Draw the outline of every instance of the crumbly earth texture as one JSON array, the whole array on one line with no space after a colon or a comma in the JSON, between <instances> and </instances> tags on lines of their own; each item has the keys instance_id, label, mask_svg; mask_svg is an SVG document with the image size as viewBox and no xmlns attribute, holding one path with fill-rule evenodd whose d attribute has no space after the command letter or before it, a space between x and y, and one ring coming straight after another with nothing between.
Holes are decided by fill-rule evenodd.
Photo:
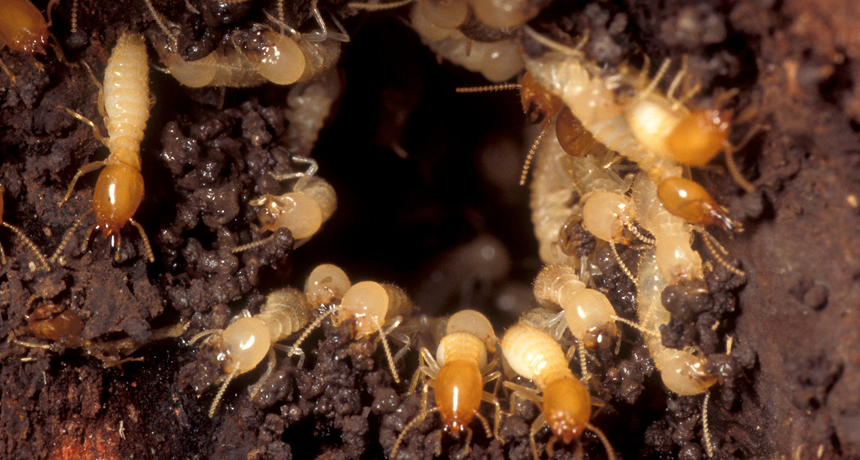
<instances>
[{"instance_id":1,"label":"crumbly earth texture","mask_svg":"<svg viewBox=\"0 0 860 460\"><path fill-rule=\"evenodd\" d=\"M420 407L420 393L404 397L408 383L395 384L375 338L355 340L348 324L336 329L326 320L303 346L308 358L302 368L280 351L275 369L252 401L247 390L263 374L263 366L232 381L213 419L207 415L222 373L210 344L186 344L197 331L222 327L244 308L256 313L271 289L287 284L298 287L316 263L335 262L354 280L393 281L413 292L426 281L439 254L480 234L494 234L510 252L510 273L487 279L479 262L463 261L463 283L444 283L450 304L423 313L436 317L466 305L485 312L502 332L519 310L501 306L499 292L523 292L540 267L528 215L526 189L517 186L520 164L532 140L520 135L524 121L514 94L457 95L454 87L486 84L479 76L435 59L403 22L406 12L359 13L340 0L320 2L324 18L341 17L351 38L338 65L340 96L313 151L321 173L338 191L339 209L311 241L295 249L290 231L280 230L268 244L234 255L229 249L267 236L256 229L255 196L284 193L287 187L267 174L303 171L307 166L289 161L308 141L286 135L290 122L284 111L291 88L271 85L248 89L186 89L158 68L151 70L152 111L140 153L147 195L135 216L148 235L157 261L146 263L140 236L128 225L117 253L100 232L86 240L89 215L46 274L31 251L9 229L0 229L0 242L8 259L0 272L0 457L12 459L199 459L384 458ZM721 158L691 174L746 227L741 234L713 233L747 274L741 278L716 265L706 280L710 296L690 296L681 288L663 295L674 320L662 329L664 346L699 348L721 382L709 392L708 431L717 458L860 459L860 182L860 96L853 77L860 76L859 6L855 1L767 0L710 2L619 0L593 3L553 1L531 24L540 30L590 36L584 53L607 68L688 57L689 73L703 84L691 103L706 106L719 102L735 112L734 143L757 125L762 129L736 156L742 173L756 188L749 194L732 181ZM113 44L124 29L160 35L144 2L80 0L76 33L71 33L72 0L54 7L52 30L65 55L30 56L3 48L0 57L17 79L0 72L0 182L5 188L3 221L20 228L49 257L76 220L90 209L96 173L83 177L64 206L57 207L78 167L108 155L87 126L57 107L68 107L101 125L97 89L82 63L101 76ZM592 416L622 458L706 458L701 397L680 397L666 392L637 331L624 325L622 346L589 358L590 392L600 401ZM502 422L500 439L488 439L476 421L471 445L444 432L436 413L405 434L398 458L531 458L528 436L537 409L530 402L509 408L501 390L502 405L513 413ZM155 8L181 27L180 50L187 59L202 58L232 31L263 22L276 3L254 0L229 7L215 2L189 0L202 14L187 12L184 2L154 1ZM605 246L589 244L601 273L594 276L622 317L635 320L635 290ZM49 341L33 336L32 311L42 301L57 304L82 320L83 330L71 336ZM286 22L306 32L316 29L308 1L285 1ZM580 440L587 458L607 458L598 437L588 432ZM406 383L417 366L417 344L397 366ZM188 325L182 337L159 340L161 327ZM552 458L574 458L577 447L557 445ZM737 88L737 95L718 102L719 89ZM635 267L635 250L620 254L626 265ZM551 435L544 429L536 435L541 451ZM150 62L160 66L149 41ZM492 421L490 405L481 411Z\"/></svg>"}]
</instances>

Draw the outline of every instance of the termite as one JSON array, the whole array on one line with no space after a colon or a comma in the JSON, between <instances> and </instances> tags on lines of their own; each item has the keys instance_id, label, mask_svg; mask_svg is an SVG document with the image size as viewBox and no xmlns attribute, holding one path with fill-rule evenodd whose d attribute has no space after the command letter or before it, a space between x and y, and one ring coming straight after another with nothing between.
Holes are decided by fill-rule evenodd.
<instances>
[{"instance_id":1,"label":"termite","mask_svg":"<svg viewBox=\"0 0 860 460\"><path fill-rule=\"evenodd\" d=\"M320 264L311 271L306 281L305 288L305 293L311 304L322 307L340 303L340 301L351 286L350 280L346 273L338 266L331 264Z\"/></svg>"},{"instance_id":2,"label":"termite","mask_svg":"<svg viewBox=\"0 0 860 460\"><path fill-rule=\"evenodd\" d=\"M0 225L10 230L22 239L27 247L34 252L45 271L50 271L50 267L44 256L34 243L19 229L16 227L3 220L4 202L5 187L0 184ZM5 252L0 244L0 263L6 265L7 261Z\"/></svg>"},{"instance_id":3,"label":"termite","mask_svg":"<svg viewBox=\"0 0 860 460\"><path fill-rule=\"evenodd\" d=\"M289 287L274 291L267 296L266 301L259 314L253 316L247 315L238 317L223 330L207 330L197 334L190 341L191 345L203 337L215 335L214 346L218 351L216 358L221 364L224 374L221 385L213 401L209 411L210 418L214 416L217 407L228 385L237 375L251 371L268 355L268 367L256 384L252 387L250 397L253 398L271 374L276 364L275 349L276 342L281 341L305 327L314 315L317 309L308 302L307 297L302 291Z\"/></svg>"},{"instance_id":4,"label":"termite","mask_svg":"<svg viewBox=\"0 0 860 460\"><path fill-rule=\"evenodd\" d=\"M258 216L263 231L276 231L281 228L289 228L298 246L305 242L319 230L323 223L329 219L337 208L337 198L333 187L325 180L315 176L318 167L316 162L312 159L301 157L293 157L292 161L309 164L308 170L304 172L281 175L271 174L278 180L297 179L290 192L278 196L266 194L251 201L250 206L259 207ZM274 235L233 249L235 253L259 246L271 240Z\"/></svg>"},{"instance_id":5,"label":"termite","mask_svg":"<svg viewBox=\"0 0 860 460\"><path fill-rule=\"evenodd\" d=\"M105 368L117 366L130 361L138 361L143 359L128 357L133 353L145 345L136 341L130 337L114 340L104 341L87 339L81 336L84 328L83 321L79 315L62 304L49 301L39 301L27 317L27 331L36 338L51 341L47 344L11 339L12 343L25 347L61 352L67 348L79 348L85 354L100 360ZM152 341L180 337L190 324L186 321L181 321L173 325L151 330ZM29 299L27 310L36 301L38 297L34 296Z\"/></svg>"},{"instance_id":6,"label":"termite","mask_svg":"<svg viewBox=\"0 0 860 460\"><path fill-rule=\"evenodd\" d=\"M615 323L616 311L604 294L599 291L588 288L572 267L563 265L547 265L539 273L534 282L534 294L540 305L560 307L563 311L567 327L575 338L587 348L592 350L608 348L617 339L618 331Z\"/></svg>"},{"instance_id":7,"label":"termite","mask_svg":"<svg viewBox=\"0 0 860 460\"><path fill-rule=\"evenodd\" d=\"M668 324L671 316L662 303L662 292L668 284L659 266L658 254L652 248L641 255L638 273L638 296L637 294L639 324L642 329L653 332L643 334L644 340L666 387L671 391L680 395L694 395L703 393L717 381L717 377L705 371L705 360L687 351L668 348L663 346L661 336L658 332L661 325Z\"/></svg>"},{"instance_id":8,"label":"termite","mask_svg":"<svg viewBox=\"0 0 860 460\"><path fill-rule=\"evenodd\" d=\"M328 32L314 0L312 10L323 32L303 35L269 15L270 20L281 27L281 33L262 27L257 27L247 34L247 38L241 43L236 32L230 36L230 44L222 46L203 58L195 61L185 61L179 54L176 46L178 33L171 30L178 28L161 16L154 8L149 0L145 0L148 8L167 39L157 41L156 49L169 72L181 83L190 87L220 86L229 87L247 87L260 85L267 81L281 85L286 85L310 80L318 76L337 62L340 54L340 42L349 40L345 33ZM282 33L285 28L291 31L292 37Z\"/></svg>"},{"instance_id":9,"label":"termite","mask_svg":"<svg viewBox=\"0 0 860 460\"><path fill-rule=\"evenodd\" d=\"M397 286L390 284L382 284L371 281L363 281L353 285L346 291L333 317L333 321L337 327L349 320L356 339L361 339L378 332L395 382L399 383L399 378L395 366L395 361L408 349L411 339L403 334L398 333L394 329L410 317L413 309L412 303L405 292ZM406 344L397 355L392 355L387 340L388 335L397 338Z\"/></svg>"},{"instance_id":10,"label":"termite","mask_svg":"<svg viewBox=\"0 0 860 460\"><path fill-rule=\"evenodd\" d=\"M409 394L414 393L420 380L424 379L421 410L405 427L395 442L390 457L395 457L407 432L420 423L431 413L438 412L447 431L457 437L462 430L466 431L465 452L469 451L472 432L468 425L474 417L478 418L484 427L488 438L494 436L499 439L498 433L501 416L501 408L495 394L483 390L486 384L500 378L500 371L494 371L498 363L496 358L488 362L488 352L495 353L497 339L489 320L482 314L474 310L463 310L448 318L445 335L440 339L435 358L427 348L422 348L419 357L419 367L411 382ZM478 411L481 401L495 405L494 426L492 433L487 421ZM428 410L428 391L430 387L434 388L436 406Z\"/></svg>"},{"instance_id":11,"label":"termite","mask_svg":"<svg viewBox=\"0 0 860 460\"><path fill-rule=\"evenodd\" d=\"M667 70L670 61L664 62L651 82L646 84L648 72L647 66L638 77L633 77L628 70L609 77L603 77L601 69L586 59L579 48L569 48L555 43L526 26L527 33L541 43L555 50L536 58L526 57L526 68L544 88L559 96L597 141L639 165L655 183L660 184L666 179L681 176L685 165L705 164L720 151L730 152L732 148L726 140L730 126L730 116L715 114L714 110L692 111L683 104L698 88L679 98L674 95L686 74L684 67L672 82L665 97L654 90ZM718 207L712 211L722 214L714 222L732 230L733 222L725 216L722 208ZM618 97L617 90L623 86L630 86L637 92L630 98Z\"/></svg>"},{"instance_id":12,"label":"termite","mask_svg":"<svg viewBox=\"0 0 860 460\"><path fill-rule=\"evenodd\" d=\"M522 323L517 323L506 331L500 343L504 357L513 370L521 376L534 382L538 390L532 389L506 381L503 385L512 390L511 407L515 405L514 401L518 398L534 402L542 412L531 425L529 440L534 459L540 459L536 446L535 435L544 425L548 425L553 434L547 445L547 452L551 457L554 443L559 439L566 444L579 439L586 428L595 433L603 443L609 459L614 460L614 452L608 440L601 430L590 423L591 411L591 397L587 389L573 374L569 368L565 355L558 343L547 333L533 326ZM581 444L577 444L577 455L581 456Z\"/></svg>"},{"instance_id":13,"label":"termite","mask_svg":"<svg viewBox=\"0 0 860 460\"><path fill-rule=\"evenodd\" d=\"M38 53L44 55L49 35L47 23L39 10L28 0L2 0L0 4L0 47L7 46L12 50L25 53L31 56ZM15 84L16 78L2 60L0 60L0 68L9 76L11 81Z\"/></svg>"},{"instance_id":14,"label":"termite","mask_svg":"<svg viewBox=\"0 0 860 460\"><path fill-rule=\"evenodd\" d=\"M523 69L523 61L518 49L518 44L512 39L501 40L493 43L475 41L468 38L458 30L441 28L428 21L426 17L415 8L411 14L411 20L412 26L423 42L438 55L473 72L479 72L490 81L499 82L507 80L518 74Z\"/></svg>"},{"instance_id":15,"label":"termite","mask_svg":"<svg viewBox=\"0 0 860 460\"><path fill-rule=\"evenodd\" d=\"M105 70L104 87L99 86L100 100L104 101L104 114L108 135L107 140L102 136L94 123L72 110L63 107L68 113L91 126L96 138L108 147L110 154L106 160L92 162L81 167L74 176L66 194L58 206L62 206L70 197L77 181L84 174L103 168L97 179L92 200L96 223L93 229L101 229L105 235L111 236L111 245L117 248L115 259L119 260L120 230L128 223L134 224L143 240L148 261L154 262L154 256L144 229L132 218L144 197L144 184L140 169L140 146L149 115L150 103L148 83L149 69L144 38L137 33L125 32L120 37L111 54ZM52 257L51 262L59 257L72 234L82 222L87 213L78 218Z\"/></svg>"}]
</instances>

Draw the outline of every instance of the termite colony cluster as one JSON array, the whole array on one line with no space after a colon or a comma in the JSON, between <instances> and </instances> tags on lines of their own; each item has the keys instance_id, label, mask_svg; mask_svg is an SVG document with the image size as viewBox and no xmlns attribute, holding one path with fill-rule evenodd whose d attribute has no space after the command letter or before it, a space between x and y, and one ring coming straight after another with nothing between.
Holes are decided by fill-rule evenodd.
<instances>
[{"instance_id":1,"label":"termite colony cluster","mask_svg":"<svg viewBox=\"0 0 860 460\"><path fill-rule=\"evenodd\" d=\"M13 314L3 332L30 363L45 350L76 348L112 367L137 358L132 353L156 339L182 336L198 351L178 372L184 389L211 419L240 417L240 407L257 409L256 419L244 421L274 439L308 416L334 421L334 430L379 433L381 449L390 458L411 458L416 450L462 455L481 444L478 454L539 459L562 450L572 455L616 458L628 427L620 421L646 394L676 408L670 452L690 459L716 455L707 420L708 397L716 385L721 406L732 406L741 369L753 361L748 350L736 352L723 322L735 306L731 290L741 286L745 273L704 227L731 233L742 228L690 175L690 167L706 166L720 151L741 188L751 188L734 166L731 113L719 107L731 99L731 90L703 110L692 103L700 88L683 61L665 61L654 73L646 58L639 71L627 65L600 65L585 53L589 30L576 39L539 16L546 2L470 0L352 3L337 7L316 2L139 2L135 31L114 29L88 46L77 32L92 22L73 0L56 6L64 13L56 59L29 57L40 74L62 65L80 78L56 85L85 96L62 105L47 95L38 104L26 96L43 90L16 77L23 61L2 68L11 82L6 91L53 120L45 132L65 138L55 146L32 147L48 164L42 182L21 175L19 164L6 164L0 176L16 196L62 206L49 223L24 218L24 228L44 229L31 241L22 230L3 221L30 248L9 259L33 261L4 288L27 314ZM284 281L292 252L310 240L336 212L338 197L311 152L342 87L337 62L350 37L340 21L347 16L369 16L413 2L407 21L433 53L499 83L519 77L520 83L482 89L519 88L525 113L542 127L525 163L531 166L530 205L541 265L530 298L511 309L521 318L500 335L483 313L467 308L445 317L420 315L422 293L415 305L405 290L393 284L357 280L336 265L322 264L310 271L301 290ZM49 33L40 12L26 0L0 2L35 25L0 18L0 38L14 52L43 56ZM467 264L486 258L488 281L505 277L510 264L492 239L480 239L456 256ZM172 79L173 90L189 94L195 108L176 107L149 82ZM255 98L236 103L235 88L263 87ZM97 140L110 150L104 161L86 162ZM361 382L339 370L348 356L365 377ZM262 454L275 459L291 448L275 439ZM127 222L137 228L139 247L121 241ZM340 385L378 386L364 394L334 391ZM150 110L159 111L160 139L152 139ZM101 169L94 186L75 186L81 176ZM327 369L345 381L322 380L308 369ZM111 311L122 302L142 307L132 314ZM162 329L149 326L150 319L180 318ZM368 443L343 437L359 456ZM147 151L160 151L159 164L148 169ZM31 191L8 181L15 177L33 182ZM148 180L151 173L171 177L170 185ZM108 333L127 336L113 341L100 337ZM266 105L269 93L285 102ZM647 430L670 429L664 422ZM39 247L54 247L48 258ZM95 228L111 238L90 235Z\"/></svg>"}]
</instances>

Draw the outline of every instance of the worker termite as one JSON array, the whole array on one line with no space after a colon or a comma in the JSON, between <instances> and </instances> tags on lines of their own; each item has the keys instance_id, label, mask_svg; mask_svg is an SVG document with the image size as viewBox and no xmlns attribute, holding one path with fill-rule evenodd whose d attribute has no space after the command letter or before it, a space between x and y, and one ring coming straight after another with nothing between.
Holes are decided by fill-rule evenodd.
<instances>
[{"instance_id":1,"label":"worker termite","mask_svg":"<svg viewBox=\"0 0 860 460\"><path fill-rule=\"evenodd\" d=\"M28 248L32 250L37 257L45 271L50 271L50 267L44 256L34 243L20 230L16 227L3 220L4 202L5 187L0 184L0 225L10 230L20 237ZM5 252L0 244L0 263L6 265L7 261Z\"/></svg>"},{"instance_id":2,"label":"worker termite","mask_svg":"<svg viewBox=\"0 0 860 460\"><path fill-rule=\"evenodd\" d=\"M348 41L347 34L328 32L314 0L312 10L323 32L303 35L274 18L268 18L281 27L281 33L258 25L250 32L236 32L230 35L228 42L200 60L186 62L179 54L176 43L178 32L171 31L177 27L165 19L155 10L150 1L146 0L147 6L166 37L156 41L156 49L169 72L181 83L190 87L218 86L235 87L257 86L267 81L281 85L310 80L319 75L336 63L340 54L340 41ZM291 31L292 38L282 33L285 28Z\"/></svg>"},{"instance_id":3,"label":"worker termite","mask_svg":"<svg viewBox=\"0 0 860 460\"><path fill-rule=\"evenodd\" d=\"M518 45L513 39L501 40L493 43L476 41L469 39L458 30L441 28L428 21L426 17L415 8L411 14L411 20L412 26L423 42L438 55L473 72L479 72L490 81L497 82L508 80L520 72L523 67L523 61L518 50Z\"/></svg>"},{"instance_id":4,"label":"worker termite","mask_svg":"<svg viewBox=\"0 0 860 460\"><path fill-rule=\"evenodd\" d=\"M325 180L315 176L318 166L313 159L293 156L292 161L309 164L308 170L304 172L281 175L271 174L279 180L297 179L290 192L278 196L266 194L249 202L251 206L260 207L258 214L262 230L274 232L281 228L289 228L297 245L301 245L317 232L325 221L329 219L337 207L337 198L333 187ZM257 247L271 240L274 235L233 249L234 253Z\"/></svg>"},{"instance_id":5,"label":"worker termite","mask_svg":"<svg viewBox=\"0 0 860 460\"><path fill-rule=\"evenodd\" d=\"M47 24L40 11L28 0L3 0L0 4L0 49L5 45L12 50L29 54L45 54L45 47L48 42L49 33ZM0 67L9 76L14 84L16 79L4 62L0 59Z\"/></svg>"},{"instance_id":6,"label":"worker termite","mask_svg":"<svg viewBox=\"0 0 860 460\"><path fill-rule=\"evenodd\" d=\"M694 395L703 393L717 381L717 377L706 372L704 359L687 351L668 348L663 346L661 336L658 332L661 325L669 324L670 314L663 305L661 297L664 289L668 284L660 269L658 255L655 250L651 249L642 254L638 274L639 279L637 296L639 324L642 329L653 332L643 334L644 340L666 387L672 392L682 395Z\"/></svg>"},{"instance_id":7,"label":"worker termite","mask_svg":"<svg viewBox=\"0 0 860 460\"><path fill-rule=\"evenodd\" d=\"M391 284L382 284L371 281L363 281L353 285L346 291L333 317L333 322L338 326L348 321L351 325L356 339L361 339L377 332L382 343L394 380L399 383L399 378L394 364L407 350L411 341L410 337L393 330L410 317L414 307L407 295L401 288ZM397 338L406 344L397 355L392 355L387 340L388 335Z\"/></svg>"},{"instance_id":8,"label":"worker termite","mask_svg":"<svg viewBox=\"0 0 860 460\"><path fill-rule=\"evenodd\" d=\"M111 236L111 244L117 248L116 257L118 261L121 241L120 230L129 222L137 228L144 242L147 259L154 263L154 256L144 229L132 217L141 203L144 193L144 184L140 169L140 146L149 115L150 103L148 81L149 75L148 58L143 37L137 33L125 32L118 40L107 63L103 88L99 85L108 135L107 139L103 138L94 123L72 110L63 107L68 113L91 126L96 138L106 145L111 152L106 160L92 162L81 167L73 178L67 192L59 206L68 200L78 179L85 174L104 167L97 179L92 200L96 223L93 229L101 229L105 235ZM66 234L50 261L57 259L74 232L88 213L80 217Z\"/></svg>"},{"instance_id":9,"label":"worker termite","mask_svg":"<svg viewBox=\"0 0 860 460\"><path fill-rule=\"evenodd\" d=\"M274 349L276 342L284 339L305 327L310 321L316 310L308 301L305 293L293 288L283 288L269 294L259 314L238 317L223 330L207 330L197 334L189 341L192 344L204 337L216 334L214 345L218 352L215 358L221 363L224 374L221 378L222 382L209 410L209 417L213 417L219 403L228 385L237 375L251 371L268 355L267 369L256 384L252 387L250 397L253 398L274 369L276 361Z\"/></svg>"},{"instance_id":10,"label":"worker termite","mask_svg":"<svg viewBox=\"0 0 860 460\"><path fill-rule=\"evenodd\" d=\"M585 283L580 278L572 267L563 265L547 265L539 273L534 283L534 296L544 306L550 305L559 307L564 311L567 327L575 338L587 348L592 350L608 348L617 339L618 333L615 323L616 314L614 308L604 294L599 291L587 288Z\"/></svg>"},{"instance_id":11,"label":"worker termite","mask_svg":"<svg viewBox=\"0 0 860 460\"><path fill-rule=\"evenodd\" d=\"M535 436L544 425L548 425L553 434L547 445L547 452L551 457L554 443L560 439L566 444L579 439L586 428L595 433L604 445L609 459L614 460L614 452L608 440L601 430L590 423L591 411L591 397L587 389L570 371L565 355L558 343L547 333L533 326L522 323L517 323L506 331L501 342L502 351L507 362L516 373L535 382L537 390L532 389L506 381L503 385L512 390L511 407L517 398L534 402L542 412L531 425L529 439L532 452L535 460L540 458L536 447ZM581 444L577 445L577 456L581 457Z\"/></svg>"},{"instance_id":12,"label":"worker termite","mask_svg":"<svg viewBox=\"0 0 860 460\"><path fill-rule=\"evenodd\" d=\"M345 272L337 266L330 264L320 264L311 271L306 281L305 288L305 294L312 305L325 306L331 305L340 301L351 286L351 282Z\"/></svg>"},{"instance_id":13,"label":"worker termite","mask_svg":"<svg viewBox=\"0 0 860 460\"><path fill-rule=\"evenodd\" d=\"M419 357L420 364L410 386L409 395L415 391L420 380L424 378L421 410L403 429L392 448L390 458L395 457L407 432L420 423L432 412L439 412L446 430L458 437L461 430L466 430L465 450L469 451L472 432L468 425L475 416L483 423L488 438L494 436L499 439L498 433L501 416L501 407L495 395L484 390L486 384L500 378L500 371L495 371L497 359L488 362L488 352L495 353L497 339L489 320L476 310L463 310L449 317L446 327L446 334L439 342L435 359L427 348L422 348ZM487 421L478 411L481 401L495 405L494 428L492 432ZM434 387L436 407L428 409L428 391L430 387Z\"/></svg>"}]
</instances>

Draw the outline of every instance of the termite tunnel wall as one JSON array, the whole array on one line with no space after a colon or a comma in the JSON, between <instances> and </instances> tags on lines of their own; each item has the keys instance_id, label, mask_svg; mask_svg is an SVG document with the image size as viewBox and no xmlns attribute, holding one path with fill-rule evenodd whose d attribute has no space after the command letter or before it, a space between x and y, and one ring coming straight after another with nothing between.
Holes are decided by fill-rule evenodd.
<instances>
[{"instance_id":1,"label":"termite tunnel wall","mask_svg":"<svg viewBox=\"0 0 860 460\"><path fill-rule=\"evenodd\" d=\"M404 396L418 363L418 344L397 364L402 383L394 383L381 347L325 320L302 346L307 356L303 367L279 350L275 370L252 401L248 389L263 373L264 364L232 381L212 419L207 415L223 374L210 345L187 343L196 332L223 327L245 308L255 314L273 288L289 285L301 289L310 270L319 263L336 263L355 281L394 282L407 291L421 313L435 318L469 307L487 314L499 334L534 304L530 284L542 266L530 218L528 188L518 185L523 160L537 132L522 113L517 91L457 94L454 88L489 84L484 77L436 57L409 26L409 6L387 11L363 11L336 0L317 5L330 33L347 33L339 61L325 78L285 87L269 83L249 88L187 88L166 72L153 44L164 34L144 1L61 0L52 10L51 38L43 55L0 48L7 71L0 73L0 183L5 188L2 219L28 236L50 258L79 216L84 220L46 272L33 251L10 228L0 228L0 243L8 260L0 270L0 459L198 459L387 458L395 439L420 408L420 394ZM684 59L701 89L690 96L690 105L731 109L736 120L729 140L737 144L752 130L758 131L735 155L741 173L755 188L749 193L733 180L722 157L690 173L745 228L741 234L709 229L746 276L733 276L695 245L714 268L706 279L711 295L707 303L679 305L662 342L697 347L708 356L731 345L730 356L708 362L720 381L709 392L707 435L702 422L702 396L677 396L664 389L638 331L623 325L621 347L591 360L591 395L600 402L592 418L622 458L706 459L709 437L716 458L860 459L860 98L853 77L860 77L860 6L851 0L709 1L614 0L534 2L544 9L528 25L570 46L587 33L583 54L600 68L636 70L672 59L671 76ZM141 235L126 225L118 253L100 230L88 235L96 173L83 176L63 207L58 207L78 167L109 156L89 127L62 108L74 109L106 133L98 107L98 89L84 63L100 82L114 43L125 30L146 37L152 104L140 153L146 195L135 215L152 245L156 262L148 264ZM289 230L278 230L268 243L233 255L231 248L263 238L253 198L287 191L288 186L270 176L308 170L290 157L311 155L338 195L338 210L307 243L297 244ZM254 27L278 28L265 15L277 16L277 1L226 2L157 0L151 6L177 27L180 55L191 60L249 37ZM529 428L538 410L524 402L503 419L500 439L488 439L477 422L470 445L443 431L437 413L406 434L396 458L531 458ZM608 294L620 317L634 319L635 289L607 248L598 249L595 285ZM285 22L307 36L319 30L309 0L286 0L283 5ZM580 443L587 458L608 457L597 436L587 432ZM577 444L556 444L553 458L575 458ZM317 141L306 123L315 113L324 126ZM636 251L622 249L621 259L635 268ZM540 452L551 436L544 429L537 436ZM33 2L44 14L48 2ZM481 412L493 421L489 404Z\"/></svg>"}]
</instances>

